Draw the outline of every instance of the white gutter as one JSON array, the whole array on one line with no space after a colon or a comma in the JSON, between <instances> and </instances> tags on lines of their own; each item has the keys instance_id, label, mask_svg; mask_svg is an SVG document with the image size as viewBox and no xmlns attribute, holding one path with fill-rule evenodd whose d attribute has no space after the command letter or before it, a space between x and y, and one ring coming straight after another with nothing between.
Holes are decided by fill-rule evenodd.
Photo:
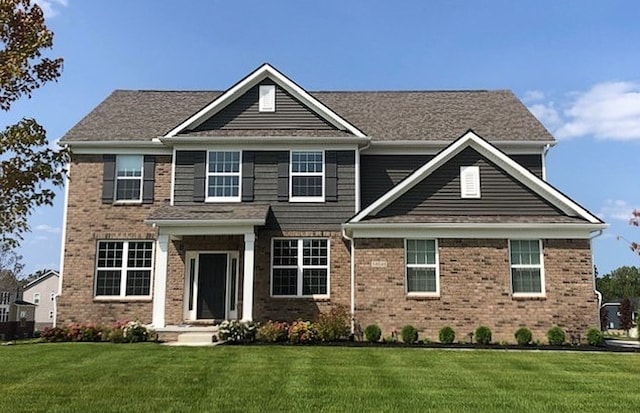
<instances>
[{"instance_id":1,"label":"white gutter","mask_svg":"<svg viewBox=\"0 0 640 413\"><path fill-rule=\"evenodd\" d=\"M181 144L221 144L228 145L231 143L235 145L257 144L264 145L265 143L272 144L302 144L301 139L308 138L303 136L199 136L182 135L174 137L167 137L161 136L157 138L166 145ZM315 145L330 144L339 144L343 145L356 144L361 145L369 142L369 137L345 136L334 136L320 137L312 136L308 139Z\"/></svg>"},{"instance_id":2,"label":"white gutter","mask_svg":"<svg viewBox=\"0 0 640 413\"><path fill-rule=\"evenodd\" d=\"M214 225L218 227L225 226L249 225L256 226L261 226L265 224L265 219L247 219L243 220L241 219L219 220L193 220L185 219L181 220L145 219L144 223L153 227L159 226L166 227L190 227L209 226Z\"/></svg>"},{"instance_id":3,"label":"white gutter","mask_svg":"<svg viewBox=\"0 0 640 413\"><path fill-rule=\"evenodd\" d=\"M71 161L67 162L67 176L65 180L63 211L63 219L61 237L61 249L59 269L58 292L55 297L55 301L53 323L53 327L57 326L57 319L58 297L62 296L62 291L64 267L64 261L66 245L67 220L68 214L69 183ZM67 145L63 146L66 150Z\"/></svg>"},{"instance_id":4,"label":"white gutter","mask_svg":"<svg viewBox=\"0 0 640 413\"><path fill-rule=\"evenodd\" d=\"M354 334L355 332L355 253L354 240L346 234L345 228L343 226L342 232L342 236L346 239L350 241L350 251L351 255L350 268L350 302L351 324L351 333Z\"/></svg>"},{"instance_id":5,"label":"white gutter","mask_svg":"<svg viewBox=\"0 0 640 413\"><path fill-rule=\"evenodd\" d=\"M593 253L592 251L592 271L593 289L598 298L598 323L601 324L600 319L600 311L602 304L603 298L602 293L597 290L595 267ZM593 240L603 234L603 230L598 230L596 234L593 235L590 239L590 247ZM603 325L600 325L602 330Z\"/></svg>"}]
</instances>

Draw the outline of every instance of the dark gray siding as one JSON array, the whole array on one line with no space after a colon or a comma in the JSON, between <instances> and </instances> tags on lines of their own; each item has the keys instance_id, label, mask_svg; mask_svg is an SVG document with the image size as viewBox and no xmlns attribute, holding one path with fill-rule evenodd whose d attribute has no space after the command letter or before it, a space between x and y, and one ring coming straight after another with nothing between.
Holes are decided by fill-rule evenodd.
<instances>
[{"instance_id":1,"label":"dark gray siding","mask_svg":"<svg viewBox=\"0 0 640 413\"><path fill-rule=\"evenodd\" d=\"M467 148L457 155L378 214L378 217L404 215L541 215L549 216L565 215L550 204L517 181L504 171L489 161L473 149ZM480 166L481 199L461 199L460 194L460 166Z\"/></svg>"},{"instance_id":2,"label":"dark gray siding","mask_svg":"<svg viewBox=\"0 0 640 413\"><path fill-rule=\"evenodd\" d=\"M268 228L279 228L285 230L338 230L341 224L355 214L355 175L354 168L355 156L353 151L336 151L337 187L337 201L321 203L292 203L285 201L278 201L278 160L280 152L274 151L254 152L254 171L255 175L254 192L254 201L270 203L272 212L267 224Z\"/></svg>"},{"instance_id":3,"label":"dark gray siding","mask_svg":"<svg viewBox=\"0 0 640 413\"><path fill-rule=\"evenodd\" d=\"M243 151L243 159L253 158L253 202L271 204L271 212L266 226L274 229L279 228L285 230L338 230L340 225L355 214L355 156L354 151L335 151L336 157L337 183L337 198L336 202L314 203L292 203L278 200L278 165L279 155L289 153L276 151ZM202 151L177 151L176 156L174 195L174 205L194 204L194 163Z\"/></svg>"},{"instance_id":4,"label":"dark gray siding","mask_svg":"<svg viewBox=\"0 0 640 413\"><path fill-rule=\"evenodd\" d=\"M378 198L388 191L394 186L434 157L433 155L361 155L361 206L364 208L372 203ZM540 178L542 178L542 157L539 153L529 155L512 155L510 157Z\"/></svg>"},{"instance_id":5,"label":"dark gray siding","mask_svg":"<svg viewBox=\"0 0 640 413\"><path fill-rule=\"evenodd\" d=\"M529 154L527 155L509 155L510 157L521 165L526 168L538 177L542 179L542 154Z\"/></svg>"},{"instance_id":6,"label":"dark gray siding","mask_svg":"<svg viewBox=\"0 0 640 413\"><path fill-rule=\"evenodd\" d=\"M417 169L433 158L433 155L362 155L360 163L361 171L361 207L365 208Z\"/></svg>"},{"instance_id":7,"label":"dark gray siding","mask_svg":"<svg viewBox=\"0 0 640 413\"><path fill-rule=\"evenodd\" d=\"M229 105L197 127L194 131L201 131L223 129L300 129L327 130L337 129L309 109L280 87L276 85L276 112L259 112L259 85L256 85ZM265 80L260 84L274 84L269 80Z\"/></svg>"}]
</instances>

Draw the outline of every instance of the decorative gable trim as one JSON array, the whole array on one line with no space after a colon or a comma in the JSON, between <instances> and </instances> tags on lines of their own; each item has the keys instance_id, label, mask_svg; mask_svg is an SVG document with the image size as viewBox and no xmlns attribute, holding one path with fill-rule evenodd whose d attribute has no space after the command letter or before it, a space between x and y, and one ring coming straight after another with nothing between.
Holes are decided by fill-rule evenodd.
<instances>
[{"instance_id":1,"label":"decorative gable trim","mask_svg":"<svg viewBox=\"0 0 640 413\"><path fill-rule=\"evenodd\" d=\"M435 171L467 147L471 147L492 162L503 169L515 179L565 213L570 216L578 216L593 224L604 224L601 220L546 182L539 178L494 146L471 130L469 130L461 137L448 146L432 159L366 208L352 218L347 225L359 222L368 216L377 214Z\"/></svg>"},{"instance_id":2,"label":"decorative gable trim","mask_svg":"<svg viewBox=\"0 0 640 413\"><path fill-rule=\"evenodd\" d=\"M194 128L221 110L236 99L268 77L285 90L304 104L311 110L339 129L348 131L358 137L366 137L364 133L341 117L280 72L267 63L265 63L257 69L241 80L216 99L199 111L167 133L164 137L173 137L185 130Z\"/></svg>"}]
</instances>

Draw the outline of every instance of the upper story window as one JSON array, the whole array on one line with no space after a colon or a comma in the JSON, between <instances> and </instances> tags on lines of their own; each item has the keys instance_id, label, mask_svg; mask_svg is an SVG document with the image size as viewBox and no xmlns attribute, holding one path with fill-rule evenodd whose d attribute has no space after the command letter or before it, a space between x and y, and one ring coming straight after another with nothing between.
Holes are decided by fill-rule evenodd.
<instances>
[{"instance_id":1,"label":"upper story window","mask_svg":"<svg viewBox=\"0 0 640 413\"><path fill-rule=\"evenodd\" d=\"M276 89L275 85L261 85L259 88L259 112L275 112L275 95Z\"/></svg>"},{"instance_id":2,"label":"upper story window","mask_svg":"<svg viewBox=\"0 0 640 413\"><path fill-rule=\"evenodd\" d=\"M481 198L480 185L480 171L478 166L462 166L460 169L460 180L461 198Z\"/></svg>"},{"instance_id":3,"label":"upper story window","mask_svg":"<svg viewBox=\"0 0 640 413\"><path fill-rule=\"evenodd\" d=\"M240 151L208 151L207 182L207 202L224 201L240 201L240 180L241 175L240 166Z\"/></svg>"},{"instance_id":4,"label":"upper story window","mask_svg":"<svg viewBox=\"0 0 640 413\"><path fill-rule=\"evenodd\" d=\"M324 202L325 189L324 186L324 151L291 151L290 174L290 201L315 202Z\"/></svg>"},{"instance_id":5,"label":"upper story window","mask_svg":"<svg viewBox=\"0 0 640 413\"><path fill-rule=\"evenodd\" d=\"M105 297L127 297L131 296L146 297L150 296L153 243L152 241L99 241L97 251L95 295Z\"/></svg>"},{"instance_id":6,"label":"upper story window","mask_svg":"<svg viewBox=\"0 0 640 413\"><path fill-rule=\"evenodd\" d=\"M2 291L1 293L0 291L0 305L6 305L10 304L10 292L6 291Z\"/></svg>"},{"instance_id":7,"label":"upper story window","mask_svg":"<svg viewBox=\"0 0 640 413\"><path fill-rule=\"evenodd\" d=\"M405 247L406 253L406 290L408 294L416 294L435 295L439 294L438 260L437 251L437 241L432 239L407 239Z\"/></svg>"},{"instance_id":8,"label":"upper story window","mask_svg":"<svg viewBox=\"0 0 640 413\"><path fill-rule=\"evenodd\" d=\"M143 156L139 155L118 155L116 159L116 192L115 201L125 201L142 202L143 167Z\"/></svg>"},{"instance_id":9,"label":"upper story window","mask_svg":"<svg viewBox=\"0 0 640 413\"><path fill-rule=\"evenodd\" d=\"M512 287L512 291L514 295L543 295L545 290L542 260L542 251L541 240L510 240L510 256Z\"/></svg>"},{"instance_id":10,"label":"upper story window","mask_svg":"<svg viewBox=\"0 0 640 413\"><path fill-rule=\"evenodd\" d=\"M39 293L34 293L33 298L33 303L37 305L39 305L41 297L41 294Z\"/></svg>"}]
</instances>

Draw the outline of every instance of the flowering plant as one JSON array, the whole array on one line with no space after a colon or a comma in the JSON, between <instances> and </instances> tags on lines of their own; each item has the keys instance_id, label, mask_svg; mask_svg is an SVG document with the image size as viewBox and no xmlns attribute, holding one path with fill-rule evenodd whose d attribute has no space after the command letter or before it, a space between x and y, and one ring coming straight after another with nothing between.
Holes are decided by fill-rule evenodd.
<instances>
[{"instance_id":1,"label":"flowering plant","mask_svg":"<svg viewBox=\"0 0 640 413\"><path fill-rule=\"evenodd\" d=\"M288 340L288 335L289 325L285 322L275 322L271 320L259 327L257 334L257 340L264 342L280 342Z\"/></svg>"},{"instance_id":2,"label":"flowering plant","mask_svg":"<svg viewBox=\"0 0 640 413\"><path fill-rule=\"evenodd\" d=\"M225 320L219 326L218 333L221 340L233 343L247 343L255 341L257 330L257 325L251 321Z\"/></svg>"},{"instance_id":3,"label":"flowering plant","mask_svg":"<svg viewBox=\"0 0 640 413\"><path fill-rule=\"evenodd\" d=\"M292 323L289 329L289 341L294 344L301 343L312 343L318 340L318 334L312 322L299 320Z\"/></svg>"}]
</instances>

